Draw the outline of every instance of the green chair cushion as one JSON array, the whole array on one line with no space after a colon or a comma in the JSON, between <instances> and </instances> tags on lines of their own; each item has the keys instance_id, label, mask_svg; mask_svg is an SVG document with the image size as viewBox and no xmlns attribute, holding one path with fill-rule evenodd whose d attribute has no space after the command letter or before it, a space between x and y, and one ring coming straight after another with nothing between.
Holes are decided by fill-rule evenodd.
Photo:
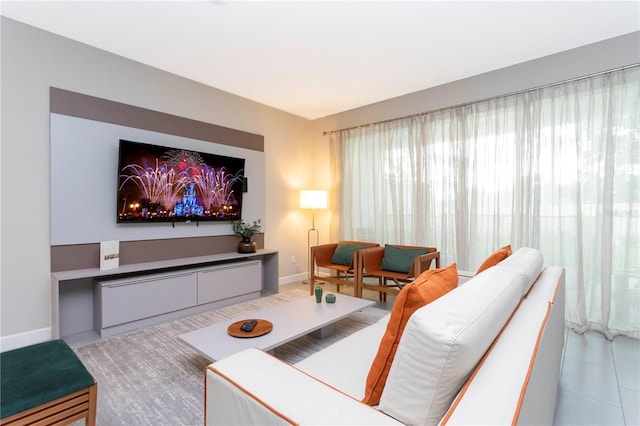
<instances>
[{"instance_id":1,"label":"green chair cushion","mask_svg":"<svg viewBox=\"0 0 640 426\"><path fill-rule=\"evenodd\" d=\"M428 249L399 248L388 244L385 244L384 254L381 265L381 270L404 273L408 273L415 258L421 255L428 253Z\"/></svg>"},{"instance_id":2,"label":"green chair cushion","mask_svg":"<svg viewBox=\"0 0 640 426\"><path fill-rule=\"evenodd\" d=\"M345 243L339 243L333 255L332 256L331 261L333 264L340 265L349 266L352 262L355 251L362 249L370 248L370 246L361 245Z\"/></svg>"},{"instance_id":3,"label":"green chair cushion","mask_svg":"<svg viewBox=\"0 0 640 426\"><path fill-rule=\"evenodd\" d=\"M70 394L93 385L95 381L71 348L63 340L53 340L5 352L0 354L0 413L2 419Z\"/></svg>"}]
</instances>

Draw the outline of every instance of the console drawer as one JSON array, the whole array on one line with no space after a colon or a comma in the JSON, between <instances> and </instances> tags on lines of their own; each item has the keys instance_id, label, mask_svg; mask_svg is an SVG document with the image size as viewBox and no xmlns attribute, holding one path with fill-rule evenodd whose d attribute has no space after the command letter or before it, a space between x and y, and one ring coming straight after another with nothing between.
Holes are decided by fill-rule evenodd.
<instances>
[{"instance_id":1,"label":"console drawer","mask_svg":"<svg viewBox=\"0 0 640 426\"><path fill-rule=\"evenodd\" d=\"M197 285L198 291L197 303L202 304L226 299L237 296L261 291L262 287L262 271L261 260L239 262L216 266L198 271Z\"/></svg>"},{"instance_id":2,"label":"console drawer","mask_svg":"<svg viewBox=\"0 0 640 426\"><path fill-rule=\"evenodd\" d=\"M197 304L197 275L191 271L169 274L149 275L125 279L112 280L99 282L101 305L101 327L104 328L190 307Z\"/></svg>"}]
</instances>

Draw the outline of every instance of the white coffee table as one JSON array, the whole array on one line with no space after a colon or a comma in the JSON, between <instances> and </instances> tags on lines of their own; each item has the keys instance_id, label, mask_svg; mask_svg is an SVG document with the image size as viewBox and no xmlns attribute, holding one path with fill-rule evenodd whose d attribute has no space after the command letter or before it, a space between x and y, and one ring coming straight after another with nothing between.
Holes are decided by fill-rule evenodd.
<instances>
[{"instance_id":1,"label":"white coffee table","mask_svg":"<svg viewBox=\"0 0 640 426\"><path fill-rule=\"evenodd\" d=\"M270 308L250 313L245 316L232 319L201 329L177 336L178 338L206 357L212 360L218 360L248 348L257 348L268 351L306 334L311 334L315 337L322 338L328 336L333 330L333 323L367 307L372 306L376 302L336 293L336 302L332 304L326 303L323 296L322 303L316 303L315 296L308 296L291 302L280 304ZM273 330L262 336L250 338L238 338L230 336L227 330L230 325L242 319L261 319L269 321L273 324Z\"/></svg>"}]
</instances>

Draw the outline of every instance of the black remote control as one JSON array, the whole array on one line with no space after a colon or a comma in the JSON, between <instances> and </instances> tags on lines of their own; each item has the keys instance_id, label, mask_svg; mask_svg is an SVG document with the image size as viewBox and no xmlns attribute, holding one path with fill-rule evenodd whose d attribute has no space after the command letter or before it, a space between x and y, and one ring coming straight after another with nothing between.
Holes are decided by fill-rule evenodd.
<instances>
[{"instance_id":1,"label":"black remote control","mask_svg":"<svg viewBox=\"0 0 640 426\"><path fill-rule=\"evenodd\" d=\"M255 320L251 320L249 321L245 321L240 328L243 331L248 332L252 331L255 326L257 323L257 321Z\"/></svg>"}]
</instances>

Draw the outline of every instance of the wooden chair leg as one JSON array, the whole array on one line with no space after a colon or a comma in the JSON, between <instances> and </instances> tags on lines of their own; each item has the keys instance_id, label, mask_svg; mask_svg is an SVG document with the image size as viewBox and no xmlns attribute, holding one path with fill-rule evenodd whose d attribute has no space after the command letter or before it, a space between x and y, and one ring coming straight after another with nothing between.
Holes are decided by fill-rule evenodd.
<instances>
[{"instance_id":1,"label":"wooden chair leg","mask_svg":"<svg viewBox=\"0 0 640 426\"><path fill-rule=\"evenodd\" d=\"M342 272L338 271L337 273L337 277L341 280L346 281L348 280L348 273L346 272ZM336 283L336 290L339 294L340 290L341 284Z\"/></svg>"},{"instance_id":2,"label":"wooden chair leg","mask_svg":"<svg viewBox=\"0 0 640 426\"><path fill-rule=\"evenodd\" d=\"M386 290L387 284L387 278L383 278L382 280L382 284L385 288ZM383 301L386 302L387 300L387 293L385 290L383 293Z\"/></svg>"}]
</instances>

